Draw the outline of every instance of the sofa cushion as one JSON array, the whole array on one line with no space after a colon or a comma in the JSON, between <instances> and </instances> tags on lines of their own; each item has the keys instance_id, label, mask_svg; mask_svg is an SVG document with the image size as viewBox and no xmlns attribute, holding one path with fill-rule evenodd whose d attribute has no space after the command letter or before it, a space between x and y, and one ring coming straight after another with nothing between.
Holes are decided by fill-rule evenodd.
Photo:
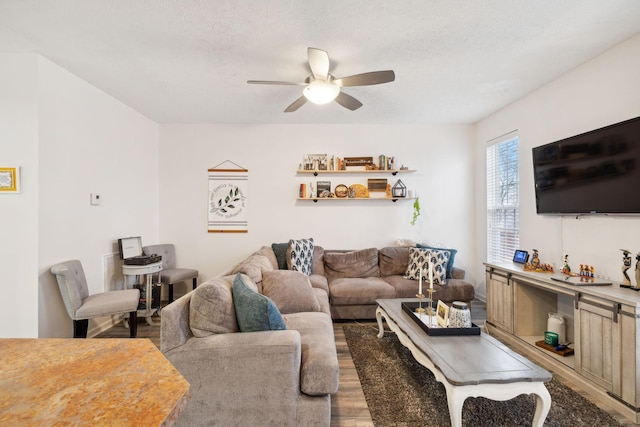
<instances>
[{"instance_id":1,"label":"sofa cushion","mask_svg":"<svg viewBox=\"0 0 640 427\"><path fill-rule=\"evenodd\" d=\"M382 277L393 275L404 275L407 269L409 262L409 247L385 247L379 250L379 263L380 273Z\"/></svg>"},{"instance_id":2,"label":"sofa cushion","mask_svg":"<svg viewBox=\"0 0 640 427\"><path fill-rule=\"evenodd\" d=\"M243 332L247 332L269 330L280 330L287 329L281 314L275 304L267 297L258 293L245 283L245 280L242 275L237 274L234 279L232 290L234 304L239 330Z\"/></svg>"},{"instance_id":3,"label":"sofa cushion","mask_svg":"<svg viewBox=\"0 0 640 427\"><path fill-rule=\"evenodd\" d=\"M432 249L432 250L443 251L449 252L449 259L447 264L446 273L446 279L454 278L452 273L454 266L454 260L457 253L456 249L441 248L420 244L415 245L419 248Z\"/></svg>"},{"instance_id":4,"label":"sofa cushion","mask_svg":"<svg viewBox=\"0 0 640 427\"><path fill-rule=\"evenodd\" d=\"M322 246L314 245L313 251L312 270L312 274L322 275L323 276L325 275L324 264L324 250Z\"/></svg>"},{"instance_id":5,"label":"sofa cushion","mask_svg":"<svg viewBox=\"0 0 640 427\"><path fill-rule=\"evenodd\" d=\"M262 247L254 254L258 255L262 255L266 257L270 262L274 270L279 268L278 263L276 256L272 247L266 245Z\"/></svg>"},{"instance_id":6,"label":"sofa cushion","mask_svg":"<svg viewBox=\"0 0 640 427\"><path fill-rule=\"evenodd\" d=\"M263 274L262 293L273 301L282 314L302 312L315 312L320 311L320 305L316 297L308 277L301 272L288 270L274 270Z\"/></svg>"},{"instance_id":7,"label":"sofa cushion","mask_svg":"<svg viewBox=\"0 0 640 427\"><path fill-rule=\"evenodd\" d=\"M434 284L446 284L446 269L449 253L444 251L438 251L429 249L415 248L409 248L409 263L407 267L406 274L407 277L414 280L419 280L421 273L423 278L428 278L429 265L432 265L433 273L433 278Z\"/></svg>"},{"instance_id":8,"label":"sofa cushion","mask_svg":"<svg viewBox=\"0 0 640 427\"><path fill-rule=\"evenodd\" d=\"M313 274L309 276L310 284L311 282L312 287L325 290L327 293L329 292L328 281L326 276L318 274Z\"/></svg>"},{"instance_id":9,"label":"sofa cushion","mask_svg":"<svg viewBox=\"0 0 640 427\"><path fill-rule=\"evenodd\" d=\"M330 282L338 278L355 278L380 277L380 272L378 264L378 248L368 248L368 249L346 252L325 252L324 256L325 262L325 272Z\"/></svg>"},{"instance_id":10,"label":"sofa cushion","mask_svg":"<svg viewBox=\"0 0 640 427\"><path fill-rule=\"evenodd\" d=\"M312 271L314 246L313 238L296 240L293 239L289 240L287 252L287 261L288 269L291 270L299 271L307 275L310 275Z\"/></svg>"},{"instance_id":11,"label":"sofa cushion","mask_svg":"<svg viewBox=\"0 0 640 427\"><path fill-rule=\"evenodd\" d=\"M330 300L332 305L376 304L376 299L380 299L395 298L395 289L381 278L375 277L367 278L339 278L331 281L329 286L330 288Z\"/></svg>"},{"instance_id":12,"label":"sofa cushion","mask_svg":"<svg viewBox=\"0 0 640 427\"><path fill-rule=\"evenodd\" d=\"M331 317L324 313L296 313L284 315L288 326L300 333L302 350L300 372L300 388L303 393L313 396L337 393L339 378L339 368L332 322Z\"/></svg>"},{"instance_id":13,"label":"sofa cushion","mask_svg":"<svg viewBox=\"0 0 640 427\"><path fill-rule=\"evenodd\" d=\"M226 276L207 281L196 288L190 300L189 315L189 325L193 335L200 338L219 333L229 333L238 332L238 328L231 288L233 284L234 276Z\"/></svg>"},{"instance_id":14,"label":"sofa cushion","mask_svg":"<svg viewBox=\"0 0 640 427\"><path fill-rule=\"evenodd\" d=\"M254 253L234 268L230 274L235 274L239 273L246 274L253 282L257 284L261 282L263 272L268 271L273 271L274 269L273 265L267 256Z\"/></svg>"},{"instance_id":15,"label":"sofa cushion","mask_svg":"<svg viewBox=\"0 0 640 427\"><path fill-rule=\"evenodd\" d=\"M475 297L475 288L471 283L465 280L457 279L448 279L446 285L434 284L434 298L449 303L455 301L459 301L470 302ZM418 283L416 280L408 279L400 275L386 276L385 279L396 291L396 298L415 298L418 290ZM426 290L422 292L426 295Z\"/></svg>"},{"instance_id":16,"label":"sofa cushion","mask_svg":"<svg viewBox=\"0 0 640 427\"><path fill-rule=\"evenodd\" d=\"M271 247L273 250L277 260L278 269L283 270L288 270L287 261L287 256L288 242L283 243L272 243Z\"/></svg>"}]
</instances>

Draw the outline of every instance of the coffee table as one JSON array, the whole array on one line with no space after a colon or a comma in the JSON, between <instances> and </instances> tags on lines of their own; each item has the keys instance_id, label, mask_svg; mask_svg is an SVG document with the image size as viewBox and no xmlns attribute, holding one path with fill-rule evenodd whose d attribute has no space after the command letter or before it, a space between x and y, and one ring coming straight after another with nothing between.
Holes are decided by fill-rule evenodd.
<instances>
[{"instance_id":1,"label":"coffee table","mask_svg":"<svg viewBox=\"0 0 640 427\"><path fill-rule=\"evenodd\" d=\"M445 386L452 427L460 427L462 423L462 410L464 401L469 397L484 397L494 400L509 400L521 394L534 394L536 398L536 408L532 425L542 427L551 406L551 398L544 384L552 378L551 374L522 356L514 352L492 337L484 333L473 336L429 336L401 307L401 302L417 302L417 299L379 299L376 314L379 330L378 338L382 338L384 334L383 318L402 344L410 350L415 360L431 371L437 380Z\"/></svg>"}]
</instances>

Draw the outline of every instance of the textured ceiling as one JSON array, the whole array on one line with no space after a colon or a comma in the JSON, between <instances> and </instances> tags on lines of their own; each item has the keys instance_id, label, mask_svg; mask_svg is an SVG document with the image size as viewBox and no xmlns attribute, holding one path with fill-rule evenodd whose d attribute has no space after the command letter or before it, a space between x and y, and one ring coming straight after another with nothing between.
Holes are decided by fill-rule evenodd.
<instances>
[{"instance_id":1,"label":"textured ceiling","mask_svg":"<svg viewBox=\"0 0 640 427\"><path fill-rule=\"evenodd\" d=\"M528 0L411 0L407 1L345 0L304 1L300 0L0 0L0 52L37 52L159 123L472 123L501 108L630 37L640 32L640 0L566 0L542 3ZM295 113L283 113L284 109L301 94L302 86L275 86L247 85L247 79L301 81L309 74L305 53L308 46L328 50L332 62L331 73L339 77L375 70L394 69L397 81L377 86L346 88L345 92L359 99L365 106L352 112L334 103L319 107L308 103Z\"/></svg>"}]
</instances>

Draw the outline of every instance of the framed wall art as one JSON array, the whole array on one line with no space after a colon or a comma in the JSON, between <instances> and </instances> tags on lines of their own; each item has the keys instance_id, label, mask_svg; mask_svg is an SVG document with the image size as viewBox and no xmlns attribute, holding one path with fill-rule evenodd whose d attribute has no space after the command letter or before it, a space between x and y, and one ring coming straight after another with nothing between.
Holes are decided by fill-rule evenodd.
<instances>
[{"instance_id":1,"label":"framed wall art","mask_svg":"<svg viewBox=\"0 0 640 427\"><path fill-rule=\"evenodd\" d=\"M20 193L20 168L11 166L7 167L0 166L0 194L5 193Z\"/></svg>"},{"instance_id":2,"label":"framed wall art","mask_svg":"<svg viewBox=\"0 0 640 427\"><path fill-rule=\"evenodd\" d=\"M208 170L209 193L208 198L208 233L248 233L248 214L247 210L248 188L248 169L228 160L209 169Z\"/></svg>"}]
</instances>

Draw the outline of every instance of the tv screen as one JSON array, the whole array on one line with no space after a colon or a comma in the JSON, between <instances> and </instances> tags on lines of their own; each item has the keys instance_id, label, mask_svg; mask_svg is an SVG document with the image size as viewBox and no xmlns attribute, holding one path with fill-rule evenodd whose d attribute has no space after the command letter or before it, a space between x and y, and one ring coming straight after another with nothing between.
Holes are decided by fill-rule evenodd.
<instances>
[{"instance_id":1,"label":"tv screen","mask_svg":"<svg viewBox=\"0 0 640 427\"><path fill-rule=\"evenodd\" d=\"M533 163L537 214L582 214L587 213L640 214L640 117L632 119L548 144L533 148Z\"/></svg>"}]
</instances>

